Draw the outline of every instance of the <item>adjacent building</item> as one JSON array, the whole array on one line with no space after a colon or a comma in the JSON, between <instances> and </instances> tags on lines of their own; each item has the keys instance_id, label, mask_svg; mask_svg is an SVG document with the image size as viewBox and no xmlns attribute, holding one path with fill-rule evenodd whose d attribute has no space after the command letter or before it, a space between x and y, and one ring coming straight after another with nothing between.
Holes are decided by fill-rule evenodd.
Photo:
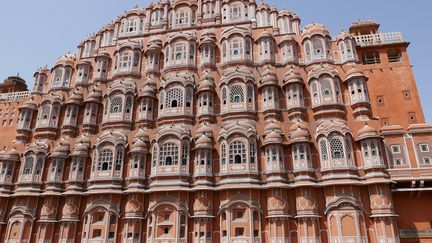
<instances>
[{"instance_id":1,"label":"adjacent building","mask_svg":"<svg viewBox=\"0 0 432 243\"><path fill-rule=\"evenodd\" d=\"M26 96L0 101L0 237L3 242L72 243L126 242L169 243L211 242L220 243L364 243L431 242L432 200L432 127L426 124L407 51L408 43L400 33L381 33L376 21L354 21L347 31L333 37L324 25L316 23L301 26L299 16L288 10L282 10L254 1L206 0L160 2L128 11L79 44L76 54L69 53L60 57L53 66L40 68L35 72L32 92Z\"/></svg>"}]
</instances>

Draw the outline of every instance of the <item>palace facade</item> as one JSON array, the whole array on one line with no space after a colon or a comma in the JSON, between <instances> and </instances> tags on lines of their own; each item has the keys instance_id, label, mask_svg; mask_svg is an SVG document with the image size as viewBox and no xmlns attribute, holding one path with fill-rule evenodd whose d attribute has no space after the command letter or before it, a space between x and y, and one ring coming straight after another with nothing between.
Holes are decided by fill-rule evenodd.
<instances>
[{"instance_id":1,"label":"palace facade","mask_svg":"<svg viewBox=\"0 0 432 243\"><path fill-rule=\"evenodd\" d=\"M332 37L324 25L314 23L301 27L299 16L288 10L280 10L255 1L207 0L166 0L143 8L137 7L125 13L79 44L76 54L69 53L60 57L53 66L40 68L34 73L34 85L31 92L10 93L0 104L0 240L11 243L115 243L210 243L368 243L431 242L432 208L432 127L426 124L407 51L408 43L400 33L381 33L376 21L354 21L348 31Z\"/></svg>"}]
</instances>

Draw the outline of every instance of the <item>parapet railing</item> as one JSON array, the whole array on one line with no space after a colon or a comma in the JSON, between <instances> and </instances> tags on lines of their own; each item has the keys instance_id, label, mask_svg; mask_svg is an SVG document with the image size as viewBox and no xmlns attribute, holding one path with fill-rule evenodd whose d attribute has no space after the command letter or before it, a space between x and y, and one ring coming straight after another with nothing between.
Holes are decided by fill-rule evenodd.
<instances>
[{"instance_id":1,"label":"parapet railing","mask_svg":"<svg viewBox=\"0 0 432 243\"><path fill-rule=\"evenodd\" d=\"M405 42L404 40L401 32L389 32L387 33L381 33L366 35L355 36L355 40L358 45L363 47L364 46L368 46L381 45L386 44L401 43Z\"/></svg>"},{"instance_id":2,"label":"parapet railing","mask_svg":"<svg viewBox=\"0 0 432 243\"><path fill-rule=\"evenodd\" d=\"M30 96L31 92L29 91L21 91L23 92L18 92L4 93L0 93L0 103L7 102L11 102L23 99Z\"/></svg>"}]
</instances>

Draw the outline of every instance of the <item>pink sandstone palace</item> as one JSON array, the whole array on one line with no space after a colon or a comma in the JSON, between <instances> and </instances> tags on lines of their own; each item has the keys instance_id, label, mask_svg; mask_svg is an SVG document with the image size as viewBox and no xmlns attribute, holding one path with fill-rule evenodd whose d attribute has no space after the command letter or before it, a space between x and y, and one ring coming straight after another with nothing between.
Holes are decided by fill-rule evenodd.
<instances>
[{"instance_id":1,"label":"pink sandstone palace","mask_svg":"<svg viewBox=\"0 0 432 243\"><path fill-rule=\"evenodd\" d=\"M399 32L382 34L376 21L354 21L347 31L332 38L324 25L315 23L300 27L300 18L294 13L250 0L166 0L143 8L137 7L125 13L79 44L76 55L68 53L59 58L52 67L42 67L35 72L32 91L15 91L0 94L0 241L11 243L246 243L367 243L432 242L432 126L426 124L407 51L408 43Z\"/></svg>"}]
</instances>

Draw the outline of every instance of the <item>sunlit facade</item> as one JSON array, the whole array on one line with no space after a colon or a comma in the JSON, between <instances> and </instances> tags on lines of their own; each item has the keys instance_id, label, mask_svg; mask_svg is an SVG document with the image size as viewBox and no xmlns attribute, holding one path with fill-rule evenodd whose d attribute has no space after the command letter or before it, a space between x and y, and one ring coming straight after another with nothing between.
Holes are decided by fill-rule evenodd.
<instances>
[{"instance_id":1,"label":"sunlit facade","mask_svg":"<svg viewBox=\"0 0 432 243\"><path fill-rule=\"evenodd\" d=\"M30 96L0 103L0 167L0 236L2 242L17 243L81 242L86 243L118 242L133 243L290 243L369 243L428 242L432 210L429 205L432 169L432 127L426 124L407 53L408 44L399 33L380 33L375 21L356 21L344 32L332 37L324 25L314 23L301 27L300 18L291 11L277 9L256 1L201 0L197 1L164 1L128 11L79 44L76 54L69 53L60 57L53 66L38 69L34 75L34 84Z\"/></svg>"}]
</instances>

